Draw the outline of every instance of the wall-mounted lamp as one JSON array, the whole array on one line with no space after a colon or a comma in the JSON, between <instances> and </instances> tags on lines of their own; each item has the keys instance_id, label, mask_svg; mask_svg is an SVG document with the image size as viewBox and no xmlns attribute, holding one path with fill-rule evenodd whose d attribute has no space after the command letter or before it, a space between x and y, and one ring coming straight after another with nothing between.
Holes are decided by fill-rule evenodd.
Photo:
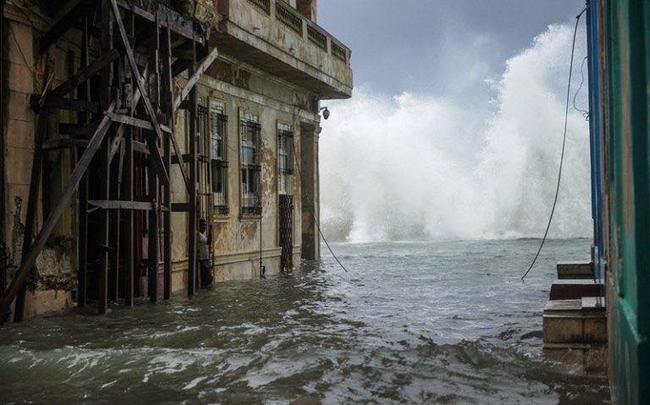
<instances>
[{"instance_id":1,"label":"wall-mounted lamp","mask_svg":"<svg viewBox=\"0 0 650 405\"><path fill-rule=\"evenodd\" d=\"M330 110L329 112L328 107L321 107L319 110L319 114L321 110L322 111L324 112L322 114L324 119L326 120L328 119L330 115Z\"/></svg>"}]
</instances>

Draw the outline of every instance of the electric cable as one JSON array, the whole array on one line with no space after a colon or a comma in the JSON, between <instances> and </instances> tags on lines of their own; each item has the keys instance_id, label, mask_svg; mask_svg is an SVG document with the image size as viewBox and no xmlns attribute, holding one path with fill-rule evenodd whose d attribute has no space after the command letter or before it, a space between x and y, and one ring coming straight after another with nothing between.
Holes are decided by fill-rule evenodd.
<instances>
[{"instance_id":1,"label":"electric cable","mask_svg":"<svg viewBox=\"0 0 650 405\"><path fill-rule=\"evenodd\" d=\"M347 268L344 266L336 254L331 247L329 243L325 237L320 227L319 223L315 219L315 226L317 229L320 236L323 240L327 248L341 268L346 272L348 272ZM297 158L296 147L294 142L293 149L293 153L294 163L299 170L296 170L297 178L298 182L301 182L301 171L300 164ZM302 109L298 106L296 113L293 115L292 120L291 128L294 128L298 117ZM228 144L224 145L233 153L240 153L240 151ZM261 260L261 254L260 255L260 262Z\"/></svg>"},{"instance_id":2,"label":"electric cable","mask_svg":"<svg viewBox=\"0 0 650 405\"><path fill-rule=\"evenodd\" d=\"M347 273L348 271L339 259L329 244L322 231L319 224L319 221L314 220L315 227L316 227L320 236L323 240L327 248L341 268ZM294 144L294 154L293 152L294 161L298 169L296 172L298 175L298 180L301 184L301 169L297 158L297 154L295 152L295 142ZM295 124L297 118L301 110L299 106L297 111L293 118L292 127L293 128Z\"/></svg>"},{"instance_id":3,"label":"electric cable","mask_svg":"<svg viewBox=\"0 0 650 405\"><path fill-rule=\"evenodd\" d=\"M581 90L585 80L584 73L584 65L588 58L588 56L586 56L583 60L581 64L581 70L580 68L581 76L581 80L580 84L578 88L574 94L573 101L573 106L575 110L583 114L583 115L588 122L590 114L589 110L584 110L577 107L576 102L577 97Z\"/></svg>"},{"instance_id":4,"label":"electric cable","mask_svg":"<svg viewBox=\"0 0 650 405\"><path fill-rule=\"evenodd\" d=\"M564 162L566 141L567 136L568 120L571 91L571 83L575 50L575 46L577 34L578 25L581 17L587 9L586 5L576 17L576 21L573 34L570 64L567 89L564 126L562 147L555 196L547 226L538 250L533 260L528 269L521 278L522 282L532 269L536 262L546 241L556 207L558 199L561 182L562 171Z\"/></svg>"}]
</instances>

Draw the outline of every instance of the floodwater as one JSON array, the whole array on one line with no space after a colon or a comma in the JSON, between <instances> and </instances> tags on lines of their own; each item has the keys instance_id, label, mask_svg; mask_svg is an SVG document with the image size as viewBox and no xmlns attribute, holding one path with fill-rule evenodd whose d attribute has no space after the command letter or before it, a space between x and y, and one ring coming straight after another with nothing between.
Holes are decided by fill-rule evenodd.
<instances>
[{"instance_id":1,"label":"floodwater","mask_svg":"<svg viewBox=\"0 0 650 405\"><path fill-rule=\"evenodd\" d=\"M325 251L323 262L304 264L290 275L254 280L221 283L190 300L178 295L169 303L151 305L144 302L132 309L115 306L107 317L83 313L30 320L0 328L0 403L141 403L325 404L359 403L526 404L607 404L607 381L580 376L579 369L545 361L542 355L542 311L553 277L555 260L587 259L589 240L548 241L540 261L524 284L519 279L536 250L539 241L410 242L375 244L338 244L333 247L349 272L345 273Z\"/></svg>"}]
</instances>

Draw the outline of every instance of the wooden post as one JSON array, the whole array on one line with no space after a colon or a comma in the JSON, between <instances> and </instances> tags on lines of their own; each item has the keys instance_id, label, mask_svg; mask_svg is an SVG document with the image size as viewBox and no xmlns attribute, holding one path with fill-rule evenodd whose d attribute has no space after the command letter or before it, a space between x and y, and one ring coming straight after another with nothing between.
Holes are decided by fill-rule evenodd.
<instances>
[{"instance_id":1,"label":"wooden post","mask_svg":"<svg viewBox=\"0 0 650 405\"><path fill-rule=\"evenodd\" d=\"M188 214L189 218L189 233L188 237L189 241L188 254L188 295L193 296L196 290L197 272L197 188L197 141L196 136L198 112L196 87L192 87L190 94L190 107L189 111L190 127L189 141L190 143L190 159L189 200L191 209ZM196 66L196 42L193 40L193 62L190 68L190 77L195 72Z\"/></svg>"},{"instance_id":2,"label":"wooden post","mask_svg":"<svg viewBox=\"0 0 650 405\"><path fill-rule=\"evenodd\" d=\"M134 235L135 211L130 209L126 213L124 228L124 254L125 274L123 287L125 300L125 305L132 307L134 303L134 278L135 266ZM126 126L125 131L124 180L122 185L123 189L124 199L128 201L133 201L134 193L134 183L133 142L134 130L132 126ZM130 70L125 68L125 83L131 84L126 93L130 96L136 87L133 81L133 76ZM131 12L128 17L130 34L133 38L135 34L135 17ZM134 117L136 106L133 96L131 97L132 105L130 105L130 115ZM122 64L125 65L126 61Z\"/></svg>"},{"instance_id":3,"label":"wooden post","mask_svg":"<svg viewBox=\"0 0 650 405\"><path fill-rule=\"evenodd\" d=\"M88 226L87 201L88 197L88 177L85 173L80 182L78 193L78 281L77 304L80 307L85 307L87 296L87 252L88 242L87 238ZM89 47L90 43L89 24L89 15L86 13L83 18L81 49L81 69L89 65ZM78 90L78 100L91 101L90 82L88 79ZM78 123L87 125L90 121L89 113L81 112L78 115ZM77 156L83 155L83 148L77 148Z\"/></svg>"},{"instance_id":4,"label":"wooden post","mask_svg":"<svg viewBox=\"0 0 650 405\"><path fill-rule=\"evenodd\" d=\"M163 70L162 75L162 87L161 106L163 111L167 117L168 126L174 131L174 119L172 108L173 87L171 65L172 65L171 54L171 32L168 27L163 30L161 52ZM172 267L172 240L171 217L172 213L171 194L171 183L164 186L164 201L167 211L164 216L164 299L171 299L172 281L171 273ZM171 142L172 134L165 134L164 145L164 162L168 173L171 173Z\"/></svg>"},{"instance_id":5,"label":"wooden post","mask_svg":"<svg viewBox=\"0 0 650 405\"><path fill-rule=\"evenodd\" d=\"M153 201L155 208L149 211L149 234L148 238L149 256L149 266L148 289L151 302L156 302L158 298L158 279L160 234L159 229L159 223L160 189L157 174L154 165L155 158L150 154L151 164L149 172L149 194ZM159 31L160 33L158 11L156 8L153 29L150 36L150 53L149 58L150 62L149 89L149 99L152 100L151 109L154 115L157 115L159 103L160 88L159 49L160 44ZM160 137L150 137L149 140L151 150L159 148ZM157 119L153 119L152 126L157 124Z\"/></svg>"},{"instance_id":6,"label":"wooden post","mask_svg":"<svg viewBox=\"0 0 650 405\"><path fill-rule=\"evenodd\" d=\"M106 313L108 302L109 240L110 231L109 224L109 210L100 210L100 258L98 302L98 312L102 314ZM103 143L100 154L101 170L101 199L110 199L110 163L109 159L110 147L110 137L106 137ZM101 8L102 28L102 53L107 53L111 51L113 47L112 31L113 27L111 16L109 0L102 0ZM101 105L103 110L106 110L112 98L112 83L113 73L112 64L103 69L102 80L102 94Z\"/></svg>"},{"instance_id":7,"label":"wooden post","mask_svg":"<svg viewBox=\"0 0 650 405\"><path fill-rule=\"evenodd\" d=\"M148 289L149 297L151 302L156 302L158 297L158 275L159 253L159 244L158 207L160 203L158 189L158 181L155 170L151 164L148 169L149 191L150 196L153 200L154 208L148 211L149 218L148 231L148 260L149 264L148 275Z\"/></svg>"},{"instance_id":8,"label":"wooden post","mask_svg":"<svg viewBox=\"0 0 650 405\"><path fill-rule=\"evenodd\" d=\"M125 303L128 306L133 306L134 292L134 242L133 238L134 230L133 228L135 216L134 210L127 210L126 215L123 233L125 274L123 287L124 291ZM133 130L130 126L126 128L125 149L125 172L123 186L125 200L133 202Z\"/></svg>"}]
</instances>

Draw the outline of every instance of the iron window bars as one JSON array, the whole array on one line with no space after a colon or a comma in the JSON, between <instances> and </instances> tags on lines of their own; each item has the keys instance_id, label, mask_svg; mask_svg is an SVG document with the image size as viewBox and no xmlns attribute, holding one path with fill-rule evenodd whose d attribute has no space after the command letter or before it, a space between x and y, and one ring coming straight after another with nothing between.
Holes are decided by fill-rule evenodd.
<instances>
[{"instance_id":1,"label":"iron window bars","mask_svg":"<svg viewBox=\"0 0 650 405\"><path fill-rule=\"evenodd\" d=\"M212 191L214 198L214 206L215 212L219 215L227 215L229 211L227 196L227 188L228 180L227 169L228 165L227 130L228 117L218 112L217 108L211 108L210 115L210 133L211 135L210 144L212 186Z\"/></svg>"},{"instance_id":2,"label":"iron window bars","mask_svg":"<svg viewBox=\"0 0 650 405\"><path fill-rule=\"evenodd\" d=\"M241 123L241 175L242 197L242 214L261 215L262 210L261 201L261 161L260 157L261 149L261 124L248 120L243 120Z\"/></svg>"}]
</instances>

